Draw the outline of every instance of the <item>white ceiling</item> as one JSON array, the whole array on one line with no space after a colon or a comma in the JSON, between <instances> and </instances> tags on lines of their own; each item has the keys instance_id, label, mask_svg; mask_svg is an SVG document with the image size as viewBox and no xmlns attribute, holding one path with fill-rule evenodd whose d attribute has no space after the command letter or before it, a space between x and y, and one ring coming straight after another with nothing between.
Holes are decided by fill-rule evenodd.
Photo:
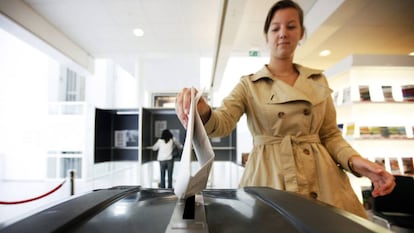
<instances>
[{"instance_id":1,"label":"white ceiling","mask_svg":"<svg viewBox=\"0 0 414 233\"><path fill-rule=\"evenodd\" d=\"M263 57L267 54L262 30L264 19L269 8L276 0L58 0L25 0L25 2L73 41L95 58L111 58L133 74L134 64L138 60L159 59L194 59L198 61L200 57L213 57L216 62L213 85L219 85L229 56L247 56L250 49L257 48ZM297 0L306 12L305 21L308 32L306 39L297 51L296 61L315 68L326 69L351 54L407 54L414 51L414 0ZM144 37L138 38L131 33L137 26L145 31ZM327 57L317 56L322 49L330 49L333 53Z\"/></svg>"}]
</instances>

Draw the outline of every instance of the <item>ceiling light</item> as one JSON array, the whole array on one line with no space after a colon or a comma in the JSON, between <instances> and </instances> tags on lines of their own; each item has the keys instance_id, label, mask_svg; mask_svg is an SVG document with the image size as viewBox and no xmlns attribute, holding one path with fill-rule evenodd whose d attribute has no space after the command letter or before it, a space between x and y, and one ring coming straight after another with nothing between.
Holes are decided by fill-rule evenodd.
<instances>
[{"instance_id":1,"label":"ceiling light","mask_svg":"<svg viewBox=\"0 0 414 233\"><path fill-rule=\"evenodd\" d=\"M133 34L138 37L142 37L144 35L144 31L142 29L138 28L137 28L133 30Z\"/></svg>"},{"instance_id":2,"label":"ceiling light","mask_svg":"<svg viewBox=\"0 0 414 233\"><path fill-rule=\"evenodd\" d=\"M412 52L411 53L410 51L409 56L414 56L414 51Z\"/></svg>"},{"instance_id":3,"label":"ceiling light","mask_svg":"<svg viewBox=\"0 0 414 233\"><path fill-rule=\"evenodd\" d=\"M322 57L327 56L331 54L331 51L329 50L324 50L320 52L319 55L320 56L324 56Z\"/></svg>"}]
</instances>

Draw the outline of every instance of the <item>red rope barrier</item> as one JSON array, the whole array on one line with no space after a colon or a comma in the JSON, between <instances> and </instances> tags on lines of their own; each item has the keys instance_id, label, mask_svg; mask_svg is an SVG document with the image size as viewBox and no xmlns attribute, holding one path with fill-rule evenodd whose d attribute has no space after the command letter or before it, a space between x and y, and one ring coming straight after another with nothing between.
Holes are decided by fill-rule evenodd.
<instances>
[{"instance_id":1,"label":"red rope barrier","mask_svg":"<svg viewBox=\"0 0 414 233\"><path fill-rule=\"evenodd\" d=\"M11 202L5 201L0 201L1 206L2 205L5 205L20 204L29 202L40 199L46 196L51 194L56 191L63 186L63 185L66 181L65 179L63 182L53 189L46 193L36 197L24 200L18 201L9 201Z\"/></svg>"}]
</instances>

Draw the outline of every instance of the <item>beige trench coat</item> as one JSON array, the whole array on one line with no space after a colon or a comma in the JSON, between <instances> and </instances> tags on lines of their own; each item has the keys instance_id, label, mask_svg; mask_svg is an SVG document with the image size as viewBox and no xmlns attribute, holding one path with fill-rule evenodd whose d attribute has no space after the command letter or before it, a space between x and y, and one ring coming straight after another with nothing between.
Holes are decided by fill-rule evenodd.
<instances>
[{"instance_id":1,"label":"beige trench coat","mask_svg":"<svg viewBox=\"0 0 414 233\"><path fill-rule=\"evenodd\" d=\"M367 217L364 209L354 192L344 170L350 171L347 160L353 155L360 155L344 140L336 122L336 114L331 95L332 91L329 87L325 76L318 70L311 69L295 64L296 68L299 72L299 76L293 87L273 77L266 66L254 74L242 77L229 96L223 100L222 106L213 111L209 120L205 125L206 130L209 136L214 137L229 135L235 127L241 116L245 113L247 117L247 123L253 137L253 147L239 186L265 186L297 193L309 198L318 200L351 212L363 217Z\"/></svg>"}]
</instances>

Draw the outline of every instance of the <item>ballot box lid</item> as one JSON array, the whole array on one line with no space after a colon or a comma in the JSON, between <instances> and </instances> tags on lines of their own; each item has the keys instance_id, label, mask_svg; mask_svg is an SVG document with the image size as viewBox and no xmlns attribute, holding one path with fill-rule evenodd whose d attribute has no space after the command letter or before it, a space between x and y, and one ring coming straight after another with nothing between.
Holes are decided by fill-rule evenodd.
<instances>
[{"instance_id":1,"label":"ballot box lid","mask_svg":"<svg viewBox=\"0 0 414 233\"><path fill-rule=\"evenodd\" d=\"M208 229L209 233L257 233L280 232L286 233L309 232L332 232L341 233L358 232L362 233L375 232L388 232L385 228L347 212L322 203L304 198L296 194L288 192L265 187L247 187L239 189L207 189L200 193L202 197ZM61 232L82 233L97 232L101 233L118 232L127 233L131 232L154 233L165 233L178 200L172 189L158 189L144 188L137 186L120 186L112 188L96 190L61 203L15 222L0 229L0 233L40 232L44 233ZM198 232L189 228L183 232Z\"/></svg>"}]
</instances>

